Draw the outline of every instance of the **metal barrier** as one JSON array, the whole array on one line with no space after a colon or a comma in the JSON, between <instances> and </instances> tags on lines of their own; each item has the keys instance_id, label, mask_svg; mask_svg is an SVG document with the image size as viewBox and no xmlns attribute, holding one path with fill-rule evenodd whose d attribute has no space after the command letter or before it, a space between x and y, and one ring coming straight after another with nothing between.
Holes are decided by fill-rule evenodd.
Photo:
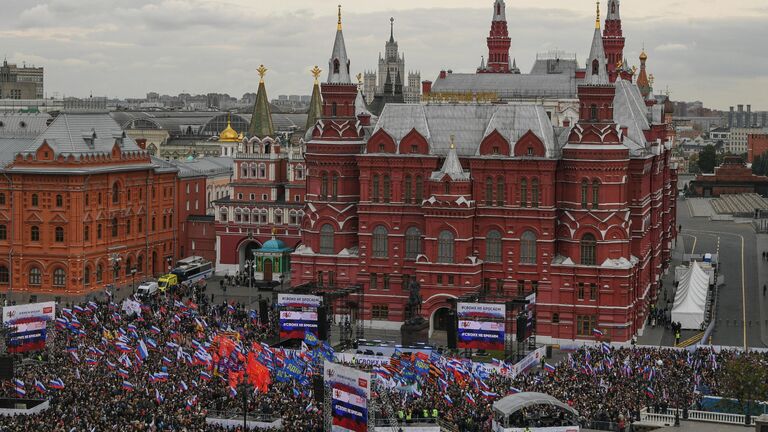
<instances>
[{"instance_id":1,"label":"metal barrier","mask_svg":"<svg viewBox=\"0 0 768 432\"><path fill-rule=\"evenodd\" d=\"M696 421L737 425L746 425L746 416L741 414L723 413L705 411L691 410L687 410L688 421ZM673 425L675 420L676 414L682 421L683 417L683 410L671 408L667 409L660 413L650 413L646 407L640 411L640 417L641 421L645 421L667 425ZM750 418L750 425L755 425L755 416Z\"/></svg>"}]
</instances>

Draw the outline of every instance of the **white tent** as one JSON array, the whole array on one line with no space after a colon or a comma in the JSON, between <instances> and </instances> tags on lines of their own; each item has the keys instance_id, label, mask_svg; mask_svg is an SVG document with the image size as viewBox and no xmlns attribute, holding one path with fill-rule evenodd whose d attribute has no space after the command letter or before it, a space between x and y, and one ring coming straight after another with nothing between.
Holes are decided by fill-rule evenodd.
<instances>
[{"instance_id":1,"label":"white tent","mask_svg":"<svg viewBox=\"0 0 768 432\"><path fill-rule=\"evenodd\" d=\"M672 321L681 323L683 329L700 329L704 319L707 296L709 285L709 275L700 267L699 263L694 261L689 268L688 272L681 279L676 293L673 307L671 313Z\"/></svg>"}]
</instances>

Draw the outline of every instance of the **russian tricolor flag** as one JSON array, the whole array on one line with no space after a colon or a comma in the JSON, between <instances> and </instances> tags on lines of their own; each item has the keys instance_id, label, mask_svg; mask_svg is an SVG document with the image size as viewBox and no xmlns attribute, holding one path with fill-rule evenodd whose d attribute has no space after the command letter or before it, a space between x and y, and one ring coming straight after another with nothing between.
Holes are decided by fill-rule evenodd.
<instances>
[{"instance_id":1,"label":"russian tricolor flag","mask_svg":"<svg viewBox=\"0 0 768 432\"><path fill-rule=\"evenodd\" d=\"M453 405L453 401L452 400L448 394L445 394L444 397L445 400L448 405Z\"/></svg>"},{"instance_id":2,"label":"russian tricolor flag","mask_svg":"<svg viewBox=\"0 0 768 432\"><path fill-rule=\"evenodd\" d=\"M129 373L127 370L120 368L119 370L118 368L117 375L119 376L127 379L129 375Z\"/></svg>"},{"instance_id":3,"label":"russian tricolor flag","mask_svg":"<svg viewBox=\"0 0 768 432\"><path fill-rule=\"evenodd\" d=\"M64 389L64 384L62 380L57 378L58 379L53 379L49 381L49 386L50 384L51 388L59 390Z\"/></svg>"},{"instance_id":4,"label":"russian tricolor flag","mask_svg":"<svg viewBox=\"0 0 768 432\"><path fill-rule=\"evenodd\" d=\"M132 391L136 388L135 387L131 382L127 381L123 381L122 384L122 388L127 391Z\"/></svg>"},{"instance_id":5,"label":"russian tricolor flag","mask_svg":"<svg viewBox=\"0 0 768 432\"><path fill-rule=\"evenodd\" d=\"M20 396L24 396L26 395L26 391L24 388L20 387L15 387L15 392Z\"/></svg>"},{"instance_id":6,"label":"russian tricolor flag","mask_svg":"<svg viewBox=\"0 0 768 432\"><path fill-rule=\"evenodd\" d=\"M466 396L466 400L472 404L476 404L474 397L470 394L472 393L466 393L465 396Z\"/></svg>"},{"instance_id":7,"label":"russian tricolor flag","mask_svg":"<svg viewBox=\"0 0 768 432\"><path fill-rule=\"evenodd\" d=\"M646 387L646 390L645 388L644 392L649 398L655 398L655 394L652 388L650 387Z\"/></svg>"},{"instance_id":8,"label":"russian tricolor flag","mask_svg":"<svg viewBox=\"0 0 768 432\"><path fill-rule=\"evenodd\" d=\"M556 367L548 363L545 363L544 368L547 372L551 373L555 372L556 368Z\"/></svg>"},{"instance_id":9,"label":"russian tricolor flag","mask_svg":"<svg viewBox=\"0 0 768 432\"><path fill-rule=\"evenodd\" d=\"M138 354L141 359L144 360L148 357L148 350L145 343L144 344L144 340L139 340L139 345L137 349Z\"/></svg>"},{"instance_id":10,"label":"russian tricolor flag","mask_svg":"<svg viewBox=\"0 0 768 432\"><path fill-rule=\"evenodd\" d=\"M162 404L164 400L164 397L160 393L158 389L156 389L155 392L155 400L156 400L158 404Z\"/></svg>"},{"instance_id":11,"label":"russian tricolor flag","mask_svg":"<svg viewBox=\"0 0 768 432\"><path fill-rule=\"evenodd\" d=\"M180 389L184 392L188 391L188 385L182 380L179 385Z\"/></svg>"},{"instance_id":12,"label":"russian tricolor flag","mask_svg":"<svg viewBox=\"0 0 768 432\"><path fill-rule=\"evenodd\" d=\"M593 329L592 331L594 336L598 337L602 337L604 334L603 332L598 329L594 328Z\"/></svg>"},{"instance_id":13,"label":"russian tricolor flag","mask_svg":"<svg viewBox=\"0 0 768 432\"><path fill-rule=\"evenodd\" d=\"M211 376L210 374L204 371L201 371L200 374L200 379L204 380L205 381L210 381L212 377Z\"/></svg>"},{"instance_id":14,"label":"russian tricolor flag","mask_svg":"<svg viewBox=\"0 0 768 432\"><path fill-rule=\"evenodd\" d=\"M517 388L513 387L510 387L510 394L516 394L521 393L521 390Z\"/></svg>"},{"instance_id":15,"label":"russian tricolor flag","mask_svg":"<svg viewBox=\"0 0 768 432\"><path fill-rule=\"evenodd\" d=\"M229 393L231 398L235 398L237 395L237 391L234 387L230 387L230 391Z\"/></svg>"},{"instance_id":16,"label":"russian tricolor flag","mask_svg":"<svg viewBox=\"0 0 768 432\"><path fill-rule=\"evenodd\" d=\"M35 380L35 386L37 390L41 393L46 393L47 391L46 386L45 388L44 384L37 380Z\"/></svg>"},{"instance_id":17,"label":"russian tricolor flag","mask_svg":"<svg viewBox=\"0 0 768 432\"><path fill-rule=\"evenodd\" d=\"M154 326L151 326L149 330L150 330L151 333L156 334L160 334L161 332L161 331L158 327Z\"/></svg>"}]
</instances>

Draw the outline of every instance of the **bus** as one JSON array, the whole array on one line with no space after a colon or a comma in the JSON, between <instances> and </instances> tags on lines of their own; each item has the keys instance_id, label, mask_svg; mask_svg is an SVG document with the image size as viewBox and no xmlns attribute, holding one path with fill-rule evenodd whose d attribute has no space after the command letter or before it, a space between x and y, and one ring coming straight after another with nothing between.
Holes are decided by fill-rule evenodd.
<instances>
[{"instance_id":1,"label":"bus","mask_svg":"<svg viewBox=\"0 0 768 432\"><path fill-rule=\"evenodd\" d=\"M213 274L213 264L201 257L197 256L193 256L180 260L175 268L170 272L178 278L178 284L190 286L202 280L210 278Z\"/></svg>"}]
</instances>

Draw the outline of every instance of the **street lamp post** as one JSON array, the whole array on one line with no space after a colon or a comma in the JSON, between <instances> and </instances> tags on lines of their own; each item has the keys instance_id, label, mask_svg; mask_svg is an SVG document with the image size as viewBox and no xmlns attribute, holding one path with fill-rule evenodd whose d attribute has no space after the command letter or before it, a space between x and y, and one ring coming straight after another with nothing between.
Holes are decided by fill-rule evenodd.
<instances>
[{"instance_id":1,"label":"street lamp post","mask_svg":"<svg viewBox=\"0 0 768 432\"><path fill-rule=\"evenodd\" d=\"M257 264L255 259L251 260L245 260L245 268L247 272L248 282L249 280L248 299L248 307L250 308L252 303L252 299L253 277L253 272L255 269Z\"/></svg>"},{"instance_id":2,"label":"street lamp post","mask_svg":"<svg viewBox=\"0 0 768 432\"><path fill-rule=\"evenodd\" d=\"M242 387L243 399L243 429L244 431L248 430L247 426L248 398L248 373L246 368L244 375L244 379Z\"/></svg>"},{"instance_id":3,"label":"street lamp post","mask_svg":"<svg viewBox=\"0 0 768 432\"><path fill-rule=\"evenodd\" d=\"M118 280L119 274L121 257L116 253L112 253L109 259L112 263L113 269L113 276L114 282L117 287L118 291L119 289Z\"/></svg>"},{"instance_id":4,"label":"street lamp post","mask_svg":"<svg viewBox=\"0 0 768 432\"><path fill-rule=\"evenodd\" d=\"M136 268L132 268L131 270L132 282L132 293L135 294L135 276L137 272Z\"/></svg>"}]
</instances>

